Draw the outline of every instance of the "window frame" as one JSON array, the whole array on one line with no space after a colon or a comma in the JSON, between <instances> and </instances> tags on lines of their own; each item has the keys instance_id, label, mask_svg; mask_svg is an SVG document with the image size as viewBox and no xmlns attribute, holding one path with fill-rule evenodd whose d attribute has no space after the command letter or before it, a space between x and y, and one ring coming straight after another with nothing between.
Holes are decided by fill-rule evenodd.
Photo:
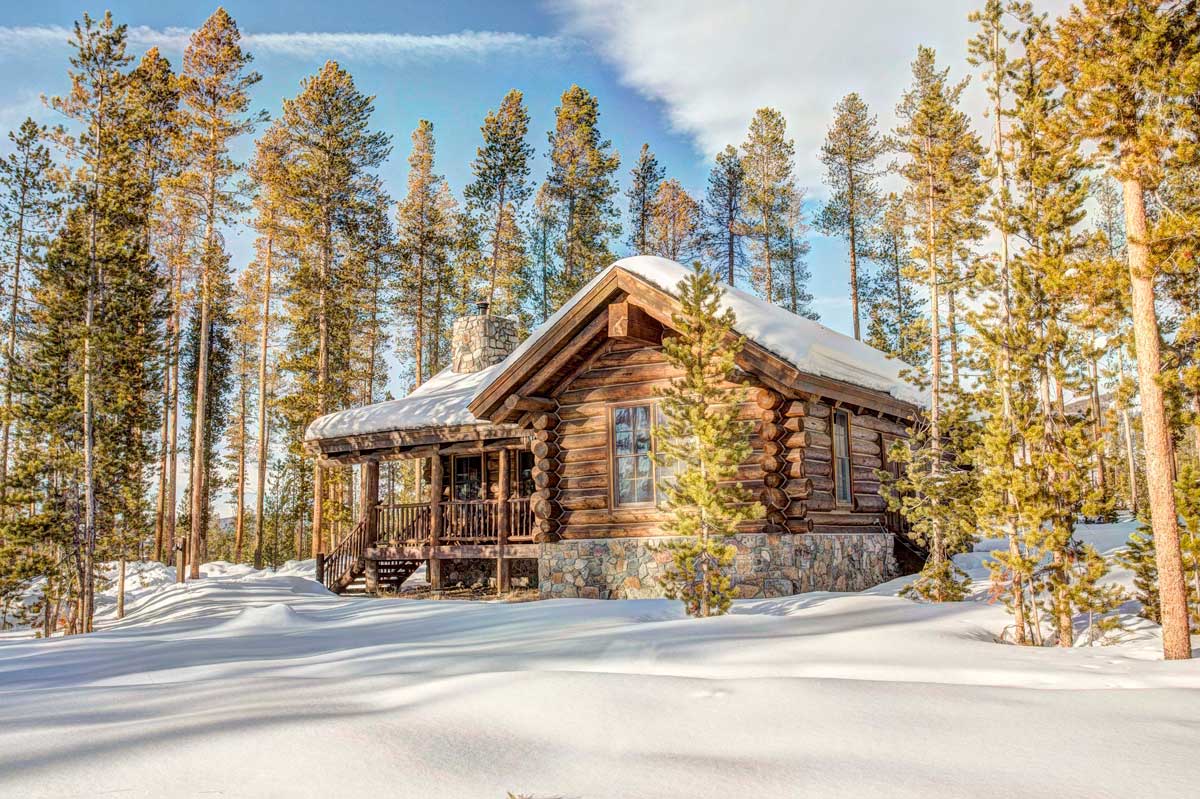
<instances>
[{"instance_id":1,"label":"window frame","mask_svg":"<svg viewBox=\"0 0 1200 799\"><path fill-rule=\"evenodd\" d=\"M610 510L658 508L657 478L657 451L656 442L658 422L657 417L658 403L652 400L644 399L609 404L607 412L608 420L609 500ZM633 459L641 455L627 455L621 456L617 455L615 417L618 410L635 407L647 407L649 411L650 435L650 447L645 456L649 458L650 470L651 496L649 500L634 502L621 502L619 494L619 479L618 460L622 458Z\"/></svg>"},{"instance_id":2,"label":"window frame","mask_svg":"<svg viewBox=\"0 0 1200 799\"><path fill-rule=\"evenodd\" d=\"M468 502L481 500L479 494L484 493L488 485L487 465L485 455L481 454L452 454L451 459L450 502ZM468 461L476 458L479 462L480 484L475 496L468 499L459 499L458 494L458 462L463 461Z\"/></svg>"},{"instance_id":3,"label":"window frame","mask_svg":"<svg viewBox=\"0 0 1200 799\"><path fill-rule=\"evenodd\" d=\"M850 413L844 409L834 408L829 418L829 426L831 442L831 462L833 475L835 506L840 509L853 507L853 464L851 444L852 437ZM845 420L844 456L847 466L847 477L844 487L839 468L837 418L840 414ZM845 498L841 497L843 486L845 490Z\"/></svg>"}]
</instances>

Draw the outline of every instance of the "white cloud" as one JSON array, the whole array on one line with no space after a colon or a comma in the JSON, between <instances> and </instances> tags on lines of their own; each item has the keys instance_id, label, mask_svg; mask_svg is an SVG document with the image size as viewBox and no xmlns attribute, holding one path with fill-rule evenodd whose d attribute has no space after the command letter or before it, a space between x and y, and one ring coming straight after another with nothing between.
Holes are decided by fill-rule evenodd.
<instances>
[{"instance_id":1,"label":"white cloud","mask_svg":"<svg viewBox=\"0 0 1200 799\"><path fill-rule=\"evenodd\" d=\"M966 41L974 32L966 16L981 3L958 0L890 0L886 2L828 2L824 0L757 0L753 3L732 3L725 0L661 0L652 4L633 0L552 0L568 31L583 38L616 67L622 81L649 98L661 102L674 128L690 136L705 157L743 140L749 119L758 107L773 106L784 112L796 144L798 178L803 185L819 187L824 168L816 158L835 104L846 93L857 90L877 116L882 130L895 125L894 107L910 81L910 64L920 43L936 48L940 64L950 66L953 79L967 74ZM973 111L982 112L983 92L973 86L966 101ZM1041 10L1057 11L1066 6L1065 0L1038 3Z\"/></svg>"},{"instance_id":2,"label":"white cloud","mask_svg":"<svg viewBox=\"0 0 1200 799\"><path fill-rule=\"evenodd\" d=\"M561 51L569 42L564 37L527 35L522 33L466 30L457 33L428 35L392 33L277 32L243 34L243 43L251 52L301 58L330 58L387 63L397 63L412 59L441 59L478 58L507 53L553 53ZM65 26L45 25L41 26L0 27L0 55L26 53L47 47L66 46L74 32ZM191 30L177 27L159 28L132 25L128 32L130 44L138 49L154 46L178 52L186 46Z\"/></svg>"}]
</instances>

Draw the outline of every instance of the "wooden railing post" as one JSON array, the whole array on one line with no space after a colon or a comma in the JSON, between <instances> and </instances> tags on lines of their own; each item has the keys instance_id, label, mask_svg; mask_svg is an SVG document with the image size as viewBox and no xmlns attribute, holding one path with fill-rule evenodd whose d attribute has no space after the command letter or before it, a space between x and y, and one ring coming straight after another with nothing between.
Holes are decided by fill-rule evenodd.
<instances>
[{"instance_id":1,"label":"wooden railing post","mask_svg":"<svg viewBox=\"0 0 1200 799\"><path fill-rule=\"evenodd\" d=\"M431 513L429 542L431 549L439 545L442 529L442 510L443 472L440 454L435 452L432 456L431 467L430 505ZM442 586L441 561L434 556L432 551L427 566L429 584L432 592L441 592Z\"/></svg>"},{"instance_id":2,"label":"wooden railing post","mask_svg":"<svg viewBox=\"0 0 1200 799\"><path fill-rule=\"evenodd\" d=\"M379 462L375 460L369 460L362 464L363 474L363 482L360 497L360 515L366 526L366 539L369 545L373 545L378 539L379 528L377 514L377 510L379 494Z\"/></svg>"},{"instance_id":3,"label":"wooden railing post","mask_svg":"<svg viewBox=\"0 0 1200 799\"><path fill-rule=\"evenodd\" d=\"M511 451L507 449L501 449L499 453L499 472L498 476L499 486L498 497L497 562L496 569L498 593L506 593L510 588L510 573L509 568L510 562L505 557L504 551L510 528L510 509L509 505L510 481L510 467Z\"/></svg>"}]
</instances>

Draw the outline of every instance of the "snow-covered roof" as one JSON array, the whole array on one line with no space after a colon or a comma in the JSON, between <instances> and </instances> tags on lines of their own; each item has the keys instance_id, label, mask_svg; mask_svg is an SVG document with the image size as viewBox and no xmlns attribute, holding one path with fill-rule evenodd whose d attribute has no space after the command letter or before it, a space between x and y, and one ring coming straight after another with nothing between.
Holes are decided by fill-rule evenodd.
<instances>
[{"instance_id":1,"label":"snow-covered roof","mask_svg":"<svg viewBox=\"0 0 1200 799\"><path fill-rule=\"evenodd\" d=\"M460 374L446 368L406 397L328 414L312 422L304 433L307 441L373 433L489 423L475 418L467 406L510 365L522 359L538 340L617 267L637 275L674 297L678 283L692 271L672 260L650 256L636 256L619 260L601 272L528 336L503 362L477 372ZM805 373L841 381L885 393L904 402L923 404L921 392L900 375L907 365L857 340L727 285L721 306L732 309L736 317L735 330Z\"/></svg>"},{"instance_id":2,"label":"snow-covered roof","mask_svg":"<svg viewBox=\"0 0 1200 799\"><path fill-rule=\"evenodd\" d=\"M444 369L405 397L332 413L318 418L309 425L305 433L306 441L383 432L488 423L477 419L468 410L469 402L504 368L502 363L472 373L455 373L449 368Z\"/></svg>"},{"instance_id":3,"label":"snow-covered roof","mask_svg":"<svg viewBox=\"0 0 1200 799\"><path fill-rule=\"evenodd\" d=\"M801 317L737 288L725 286L722 307L732 309L736 317L735 330L789 363L799 371L886 393L898 400L918 405L925 404L922 392L901 375L909 366L864 343L807 318ZM675 261L651 256L636 256L617 261L610 269L619 267L636 274L675 297L679 282L692 271Z\"/></svg>"}]
</instances>

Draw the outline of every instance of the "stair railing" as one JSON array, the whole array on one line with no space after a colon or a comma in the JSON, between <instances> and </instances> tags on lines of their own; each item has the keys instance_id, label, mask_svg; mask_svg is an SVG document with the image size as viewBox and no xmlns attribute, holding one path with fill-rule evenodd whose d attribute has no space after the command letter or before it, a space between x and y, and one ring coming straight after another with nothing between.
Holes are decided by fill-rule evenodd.
<instances>
[{"instance_id":1,"label":"stair railing","mask_svg":"<svg viewBox=\"0 0 1200 799\"><path fill-rule=\"evenodd\" d=\"M323 565L318 576L323 585L332 592L338 593L353 580L355 568L361 563L366 550L372 542L369 541L367 520L364 518L359 521L350 535L344 539L327 555L323 559Z\"/></svg>"}]
</instances>

